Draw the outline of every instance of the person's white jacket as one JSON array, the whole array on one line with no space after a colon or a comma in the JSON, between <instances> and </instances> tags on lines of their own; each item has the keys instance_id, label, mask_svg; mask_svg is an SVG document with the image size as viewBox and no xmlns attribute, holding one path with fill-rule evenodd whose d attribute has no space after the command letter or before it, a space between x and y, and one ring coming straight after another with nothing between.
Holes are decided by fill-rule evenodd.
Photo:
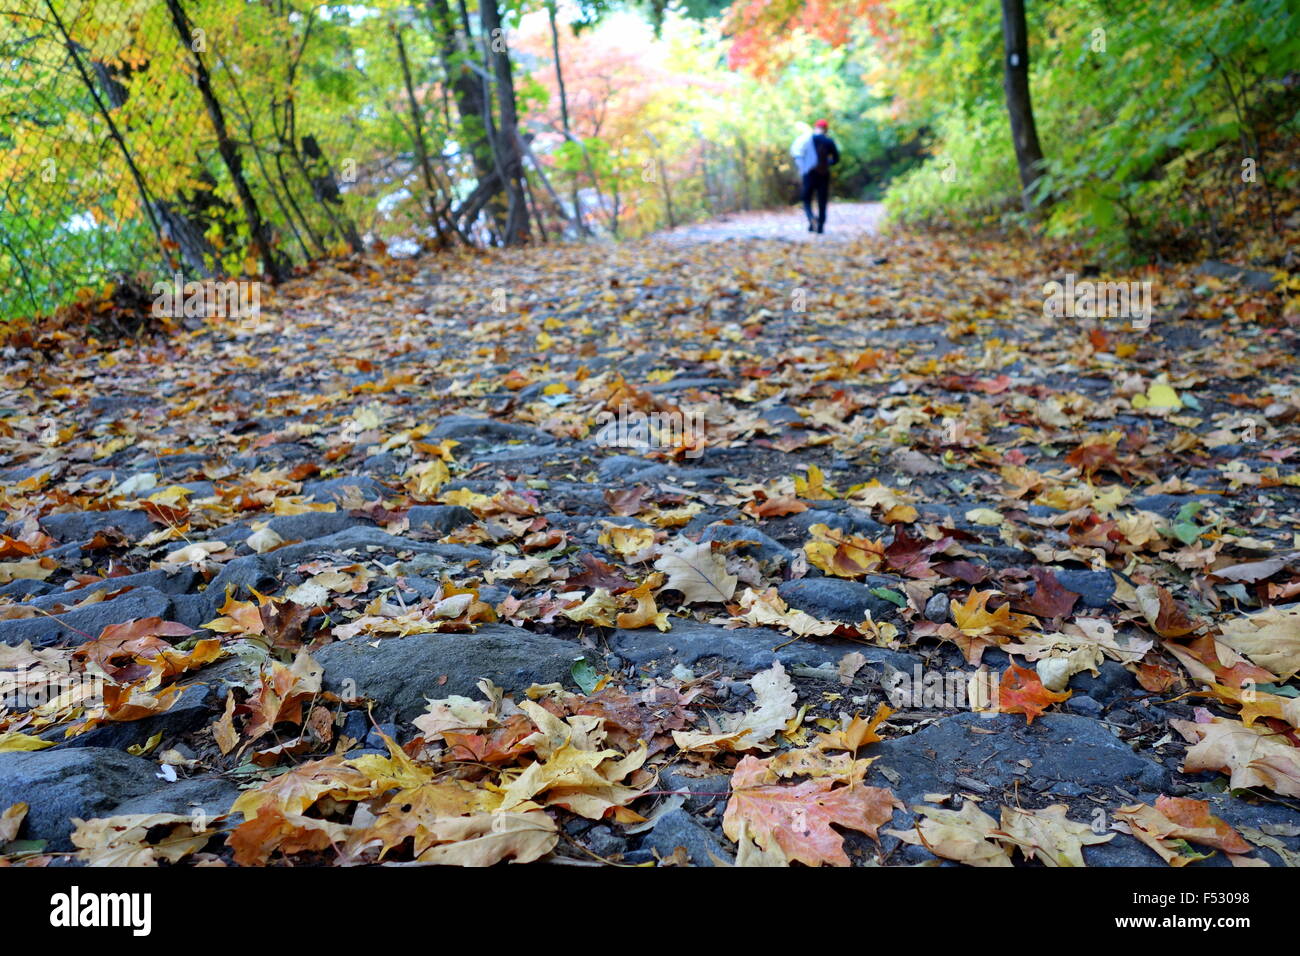
<instances>
[{"instance_id":1,"label":"person's white jacket","mask_svg":"<svg viewBox=\"0 0 1300 956\"><path fill-rule=\"evenodd\" d=\"M799 172L801 176L815 168L818 163L817 151L813 139L814 133L809 131L796 138L791 148L791 156L795 161Z\"/></svg>"}]
</instances>

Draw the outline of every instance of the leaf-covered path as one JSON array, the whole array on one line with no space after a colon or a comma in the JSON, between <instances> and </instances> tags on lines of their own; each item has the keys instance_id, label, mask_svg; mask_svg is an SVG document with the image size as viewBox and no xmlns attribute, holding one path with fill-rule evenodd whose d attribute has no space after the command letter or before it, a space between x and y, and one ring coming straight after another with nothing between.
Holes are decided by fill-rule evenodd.
<instances>
[{"instance_id":1,"label":"leaf-covered path","mask_svg":"<svg viewBox=\"0 0 1300 956\"><path fill-rule=\"evenodd\" d=\"M980 865L1159 865L1188 856L1293 864L1300 849L1298 717L1297 421L1295 304L1260 275L1181 268L1151 272L1152 316L1048 316L1043 285L1071 274L1073 302L1096 276L1085 263L991 241L892 235L802 244L728 235L723 242L662 240L327 266L264 297L256 320L210 319L142 344L87 342L56 332L9 347L0 381L0 666L7 671L0 743L0 846L17 860L78 851L87 862L421 862L914 863L942 857Z\"/></svg>"}]
</instances>

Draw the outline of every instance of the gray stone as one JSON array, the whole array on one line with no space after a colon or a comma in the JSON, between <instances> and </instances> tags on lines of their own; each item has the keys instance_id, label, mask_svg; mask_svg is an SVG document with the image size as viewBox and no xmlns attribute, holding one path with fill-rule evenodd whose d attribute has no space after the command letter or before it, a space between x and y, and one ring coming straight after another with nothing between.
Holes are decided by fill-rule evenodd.
<instances>
[{"instance_id":1,"label":"gray stone","mask_svg":"<svg viewBox=\"0 0 1300 956\"><path fill-rule=\"evenodd\" d=\"M385 734L391 740L396 742L398 738L398 729L396 724L390 721L371 727L364 740L364 746L385 751L387 745L384 739Z\"/></svg>"},{"instance_id":2,"label":"gray stone","mask_svg":"<svg viewBox=\"0 0 1300 956\"><path fill-rule=\"evenodd\" d=\"M156 734L162 734L165 743L176 737L199 730L216 717L216 708L224 701L224 690L219 689L216 682L206 682L190 684L181 692L178 700L164 712L132 721L115 721L101 725L84 734L64 739L61 732L45 737L57 742L58 749L92 748L97 747L125 750L134 745L144 743Z\"/></svg>"},{"instance_id":3,"label":"gray stone","mask_svg":"<svg viewBox=\"0 0 1300 956\"><path fill-rule=\"evenodd\" d=\"M950 601L946 594L937 591L927 602L924 611L924 617L929 621L935 623L943 623L947 621L950 609Z\"/></svg>"},{"instance_id":4,"label":"gray stone","mask_svg":"<svg viewBox=\"0 0 1300 956\"><path fill-rule=\"evenodd\" d=\"M239 599L249 598L253 589L263 593L273 593L278 584L278 579L274 571L274 562L268 557L254 554L233 559L225 564L203 593L207 606L207 619L211 619L219 607L223 605L227 594Z\"/></svg>"},{"instance_id":5,"label":"gray stone","mask_svg":"<svg viewBox=\"0 0 1300 956\"><path fill-rule=\"evenodd\" d=\"M338 501L349 496L354 489L364 501L371 501L384 498L386 492L383 486L371 476L362 474L345 476L324 480L303 482L302 493L304 497L320 502Z\"/></svg>"},{"instance_id":6,"label":"gray stone","mask_svg":"<svg viewBox=\"0 0 1300 956\"><path fill-rule=\"evenodd\" d=\"M171 575L162 569L153 569L138 573L105 579L87 584L73 590L59 590L30 602L34 607L49 608L58 604L70 605L83 602L95 593L107 591L116 591L126 588L152 588L164 594L177 595L192 591L197 585L200 576L188 566Z\"/></svg>"},{"instance_id":7,"label":"gray stone","mask_svg":"<svg viewBox=\"0 0 1300 956\"><path fill-rule=\"evenodd\" d=\"M900 609L893 602L872 593L873 586L899 590L900 581L880 575L867 575L864 583L845 579L824 577L809 577L785 582L778 587L778 594L790 605L823 620L832 620L855 624L865 619L868 610L876 621L894 614Z\"/></svg>"},{"instance_id":8,"label":"gray stone","mask_svg":"<svg viewBox=\"0 0 1300 956\"><path fill-rule=\"evenodd\" d=\"M768 519L767 523L780 529L779 533L797 537L801 543L809 537L809 528L817 524L826 524L829 528L845 533L878 538L886 532L886 527L870 517L867 512L846 505L836 508L832 502L819 502L818 508L778 519Z\"/></svg>"},{"instance_id":9,"label":"gray stone","mask_svg":"<svg viewBox=\"0 0 1300 956\"><path fill-rule=\"evenodd\" d=\"M429 531L439 536L444 536L460 527L473 523L476 519L473 513L463 506L451 505L442 505L428 506L420 505L411 508L408 515L409 526L412 531L419 530Z\"/></svg>"},{"instance_id":10,"label":"gray stone","mask_svg":"<svg viewBox=\"0 0 1300 956\"><path fill-rule=\"evenodd\" d=\"M678 664L690 668L702 661L714 662L726 672L750 674L769 667L779 659L786 668L797 665L816 667L827 664L834 666L845 654L855 650L863 653L869 664L887 662L900 669L910 670L917 660L908 654L834 638L809 638L792 642L781 632L765 628L728 629L685 619L672 619L672 630L662 633L653 629L615 630L608 640L609 651L631 662L659 674L667 674Z\"/></svg>"},{"instance_id":11,"label":"gray stone","mask_svg":"<svg viewBox=\"0 0 1300 956\"><path fill-rule=\"evenodd\" d=\"M490 451L483 451L476 454L475 460L500 463L511 462L554 457L557 453L556 445L532 444L512 444ZM566 449L566 453L572 453L573 449Z\"/></svg>"},{"instance_id":12,"label":"gray stone","mask_svg":"<svg viewBox=\"0 0 1300 956\"><path fill-rule=\"evenodd\" d=\"M1115 591L1115 583L1110 571L1089 570L1054 570L1055 576L1063 587L1080 594L1080 598L1076 606L1076 611L1083 607L1098 609L1106 608L1110 603ZM1036 581L1029 588L1030 595L1036 588Z\"/></svg>"},{"instance_id":13,"label":"gray stone","mask_svg":"<svg viewBox=\"0 0 1300 956\"><path fill-rule=\"evenodd\" d=\"M487 443L503 443L511 441L525 442L533 445L554 444L555 438L547 432L524 425L468 416L454 415L441 418L431 431L432 439L452 438L462 441L475 441Z\"/></svg>"},{"instance_id":14,"label":"gray stone","mask_svg":"<svg viewBox=\"0 0 1300 956\"><path fill-rule=\"evenodd\" d=\"M1022 715L999 715L990 719L974 713L963 713L942 719L909 736L893 738L865 747L859 756L878 757L868 773L867 783L890 788L907 809L894 811L893 829L910 830L915 817L912 807L925 804L926 794L980 791L987 805L1016 805L1017 788L1078 796L1092 794L1108 800L1116 800L1116 786L1138 794L1146 789L1166 793L1171 782L1167 769L1137 755L1098 721L1083 716L1049 713L1027 725ZM1085 857L1090 865L1161 865L1160 860L1130 837L1120 836L1110 843L1085 849ZM915 863L933 859L925 849L900 844L895 837L882 834L882 848L897 860ZM1092 806L1090 801L1070 817L1087 821Z\"/></svg>"},{"instance_id":15,"label":"gray stone","mask_svg":"<svg viewBox=\"0 0 1300 956\"><path fill-rule=\"evenodd\" d=\"M621 454L616 454L603 459L598 466L598 473L601 480L606 482L616 480L654 481L666 477L670 471L665 465L642 458Z\"/></svg>"},{"instance_id":16,"label":"gray stone","mask_svg":"<svg viewBox=\"0 0 1300 956\"><path fill-rule=\"evenodd\" d=\"M491 549L475 546L425 542L390 534L376 527L367 525L353 527L304 543L280 548L264 556L280 568L332 551L342 552L357 550L366 553L382 551L387 553L412 552L418 555L431 555L462 565L472 561L489 564L496 555Z\"/></svg>"},{"instance_id":17,"label":"gray stone","mask_svg":"<svg viewBox=\"0 0 1300 956\"><path fill-rule=\"evenodd\" d=\"M774 405L767 408L759 408L755 409L766 422L778 424L791 424L804 421L803 416L795 409L787 405Z\"/></svg>"},{"instance_id":18,"label":"gray stone","mask_svg":"<svg viewBox=\"0 0 1300 956\"><path fill-rule=\"evenodd\" d=\"M679 809L667 812L657 820L654 827L643 837L642 849L654 849L662 859L671 856L679 846L685 848L691 863L697 866L707 866L728 865L734 862L732 851L685 810Z\"/></svg>"},{"instance_id":19,"label":"gray stone","mask_svg":"<svg viewBox=\"0 0 1300 956\"><path fill-rule=\"evenodd\" d=\"M425 698L442 698L455 694L478 699L477 681L486 677L509 692L517 693L534 683L564 683L570 686L572 662L585 651L577 644L504 625L485 625L473 634L435 633L379 640L377 647L360 638L327 645L313 656L325 669L325 689L342 692L345 680L354 682L357 694L377 701L376 718L386 718L395 713L399 721L406 722L425 711Z\"/></svg>"},{"instance_id":20,"label":"gray stone","mask_svg":"<svg viewBox=\"0 0 1300 956\"><path fill-rule=\"evenodd\" d=\"M1246 268L1215 260L1208 260L1198 267L1197 272L1217 278L1240 282L1246 288L1255 292L1268 292L1275 286L1272 274L1267 271Z\"/></svg>"},{"instance_id":21,"label":"gray stone","mask_svg":"<svg viewBox=\"0 0 1300 956\"><path fill-rule=\"evenodd\" d=\"M1115 837L1107 843L1088 846L1083 849L1086 864L1091 867L1141 867L1166 868L1167 864L1154 852L1135 838L1127 834L1117 833ZM1082 822L1090 822L1072 813L1071 819L1078 819Z\"/></svg>"},{"instance_id":22,"label":"gray stone","mask_svg":"<svg viewBox=\"0 0 1300 956\"><path fill-rule=\"evenodd\" d=\"M614 832L610 827L603 825L596 825L587 829L584 835L584 842L589 850L599 856L608 859L612 858L623 853L627 845L626 838Z\"/></svg>"},{"instance_id":23,"label":"gray stone","mask_svg":"<svg viewBox=\"0 0 1300 956\"><path fill-rule=\"evenodd\" d=\"M348 737L355 741L364 741L371 731L372 727L368 714L360 710L351 710L346 713L342 727L339 732L341 736Z\"/></svg>"},{"instance_id":24,"label":"gray stone","mask_svg":"<svg viewBox=\"0 0 1300 956\"><path fill-rule=\"evenodd\" d=\"M1227 504L1229 500L1218 495L1206 494L1175 495L1162 493L1147 496L1126 502L1125 509L1133 511L1143 510L1154 512L1170 520L1174 519L1185 505L1198 501L1204 501L1207 506Z\"/></svg>"},{"instance_id":25,"label":"gray stone","mask_svg":"<svg viewBox=\"0 0 1300 956\"><path fill-rule=\"evenodd\" d=\"M705 528L699 539L702 542L720 541L725 542L753 542L737 549L738 553L755 557L763 561L776 561L787 562L793 558L793 552L752 525L712 524Z\"/></svg>"},{"instance_id":26,"label":"gray stone","mask_svg":"<svg viewBox=\"0 0 1300 956\"><path fill-rule=\"evenodd\" d=\"M278 516L271 519L267 526L286 541L315 541L355 527L373 527L373 522L367 519L355 517L345 512L329 512L310 511L299 514Z\"/></svg>"},{"instance_id":27,"label":"gray stone","mask_svg":"<svg viewBox=\"0 0 1300 956\"><path fill-rule=\"evenodd\" d=\"M966 543L965 546L983 558L984 562L991 567L999 569L1019 567L1035 560L1033 555L1020 549L990 544Z\"/></svg>"},{"instance_id":28,"label":"gray stone","mask_svg":"<svg viewBox=\"0 0 1300 956\"><path fill-rule=\"evenodd\" d=\"M0 643L15 645L29 639L34 646L42 647L65 641L79 644L99 636L100 632L107 626L150 617L169 619L172 607L171 597L153 588L136 588L112 600L95 603L60 614L41 614L34 618L0 621Z\"/></svg>"},{"instance_id":29,"label":"gray stone","mask_svg":"<svg viewBox=\"0 0 1300 956\"><path fill-rule=\"evenodd\" d=\"M143 510L113 510L49 514L41 518L39 523L45 532L61 542L83 543L90 540L97 532L113 528L120 530L130 541L135 541L151 533L157 526Z\"/></svg>"},{"instance_id":30,"label":"gray stone","mask_svg":"<svg viewBox=\"0 0 1300 956\"><path fill-rule=\"evenodd\" d=\"M25 752L0 753L0 805L7 806L20 802L28 803L29 811L18 838L46 840L48 850L65 851L73 849L69 837L73 829L72 818L87 820L112 815L120 803L158 788L157 766L147 760L117 750L101 748L80 748Z\"/></svg>"},{"instance_id":31,"label":"gray stone","mask_svg":"<svg viewBox=\"0 0 1300 956\"><path fill-rule=\"evenodd\" d=\"M11 598L18 602L28 602L33 598L46 594L55 590L53 586L45 582L28 579L17 579L0 587L0 596Z\"/></svg>"},{"instance_id":32,"label":"gray stone","mask_svg":"<svg viewBox=\"0 0 1300 956\"><path fill-rule=\"evenodd\" d=\"M152 792L128 799L114 808L113 815L165 813L195 816L198 810L210 821L214 817L227 813L240 792L236 785L216 774L185 778L169 784L161 780L154 781L158 788Z\"/></svg>"},{"instance_id":33,"label":"gray stone","mask_svg":"<svg viewBox=\"0 0 1300 956\"><path fill-rule=\"evenodd\" d=\"M1028 725L1023 715L1007 714L988 717L973 713L963 713L944 718L914 734L869 745L862 755L879 757L869 774L880 785L889 785L879 768L888 767L902 776L894 791L909 807L928 793L949 793L963 789L956 777L978 780L995 792L1013 789L1015 781L1073 782L1095 792L1121 786L1128 790L1147 789L1165 791L1171 783L1168 770L1137 755L1098 720L1071 714L1047 713ZM1023 759L1031 763L1027 769L1019 763Z\"/></svg>"},{"instance_id":34,"label":"gray stone","mask_svg":"<svg viewBox=\"0 0 1300 956\"><path fill-rule=\"evenodd\" d=\"M1104 709L1102 704L1090 696L1075 693L1063 706L1071 712L1094 718L1100 718Z\"/></svg>"},{"instance_id":35,"label":"gray stone","mask_svg":"<svg viewBox=\"0 0 1300 956\"><path fill-rule=\"evenodd\" d=\"M389 453L380 453L368 457L363 461L362 466L366 471L385 476L398 476L405 470L405 462Z\"/></svg>"},{"instance_id":36,"label":"gray stone","mask_svg":"<svg viewBox=\"0 0 1300 956\"><path fill-rule=\"evenodd\" d=\"M1094 677L1088 670L1071 677L1070 687L1075 693L1089 696L1104 705L1113 702L1116 698L1141 692L1140 688L1132 674L1121 665L1113 661L1103 661L1099 667L1099 676Z\"/></svg>"},{"instance_id":37,"label":"gray stone","mask_svg":"<svg viewBox=\"0 0 1300 956\"><path fill-rule=\"evenodd\" d=\"M734 388L737 384L734 380L703 377L691 377L681 376L666 382L651 383L644 386L645 390L654 393L673 393L693 388L714 390Z\"/></svg>"},{"instance_id":38,"label":"gray stone","mask_svg":"<svg viewBox=\"0 0 1300 956\"><path fill-rule=\"evenodd\" d=\"M175 621L197 630L216 617L217 608L213 606L207 593L173 595L171 617Z\"/></svg>"},{"instance_id":39,"label":"gray stone","mask_svg":"<svg viewBox=\"0 0 1300 956\"><path fill-rule=\"evenodd\" d=\"M690 777L672 770L665 770L660 773L658 789L666 791L684 791L685 807L689 810L697 812L716 806L720 809L724 806L730 791L730 777L726 774L717 774L701 777Z\"/></svg>"},{"instance_id":40,"label":"gray stone","mask_svg":"<svg viewBox=\"0 0 1300 956\"><path fill-rule=\"evenodd\" d=\"M1197 799L1206 799L1210 804L1211 812L1235 828L1247 827L1259 830L1265 827L1295 827L1300 824L1300 814L1282 804L1265 802L1253 803L1225 794L1196 794ZM1261 857L1274 866L1288 865L1274 851L1258 847L1253 855ZM1294 854L1300 854L1300 836L1274 836ZM1219 865L1231 865L1221 853L1215 859Z\"/></svg>"},{"instance_id":41,"label":"gray stone","mask_svg":"<svg viewBox=\"0 0 1300 956\"><path fill-rule=\"evenodd\" d=\"M478 562L479 567L488 567L496 554L490 549L474 546L432 543L393 535L371 525L357 525L310 541L285 546L263 555L247 555L228 562L204 593L210 610L215 611L224 601L227 588L238 597L247 597L253 588L264 594L276 588L282 570L300 562L334 552L360 551L365 556L376 550L388 553L411 552L419 558L428 556L426 560L408 563L420 565L412 573L434 570L448 570Z\"/></svg>"}]
</instances>

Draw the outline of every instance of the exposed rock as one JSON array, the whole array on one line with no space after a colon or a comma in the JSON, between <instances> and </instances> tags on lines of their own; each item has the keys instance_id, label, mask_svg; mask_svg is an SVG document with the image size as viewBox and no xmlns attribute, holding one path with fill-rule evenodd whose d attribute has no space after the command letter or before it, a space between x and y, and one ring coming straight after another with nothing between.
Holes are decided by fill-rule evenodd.
<instances>
[{"instance_id":1,"label":"exposed rock","mask_svg":"<svg viewBox=\"0 0 1300 956\"><path fill-rule=\"evenodd\" d=\"M888 662L899 669L910 669L917 660L907 654L835 638L810 638L792 642L781 632L765 628L728 629L684 619L672 619L672 630L662 633L654 629L615 630L608 640L609 651L656 674L667 675L677 664L693 668L702 661L717 664L723 671L750 674L768 668L778 659L787 667L798 665L814 667L830 663L832 669L845 654L854 651L862 652L870 663Z\"/></svg>"},{"instance_id":2,"label":"exposed rock","mask_svg":"<svg viewBox=\"0 0 1300 956\"><path fill-rule=\"evenodd\" d=\"M669 857L680 847L685 849L691 863L697 866L708 867L734 863L732 850L701 824L689 813L682 809L670 811L658 818L654 826L643 838L641 847L656 850L661 859Z\"/></svg>"},{"instance_id":3,"label":"exposed rock","mask_svg":"<svg viewBox=\"0 0 1300 956\"><path fill-rule=\"evenodd\" d=\"M73 590L58 590L29 602L33 606L47 609L58 604L70 605L83 602L96 593L117 591L127 588L152 588L162 593L175 596L191 592L198 586L199 574L187 566L172 573L160 568L106 579L86 584Z\"/></svg>"},{"instance_id":4,"label":"exposed rock","mask_svg":"<svg viewBox=\"0 0 1300 956\"><path fill-rule=\"evenodd\" d=\"M338 501L350 496L353 491L358 492L363 501L371 501L384 498L386 494L384 487L371 476L363 474L346 476L323 480L304 482L302 492L304 497L321 502Z\"/></svg>"},{"instance_id":5,"label":"exposed rock","mask_svg":"<svg viewBox=\"0 0 1300 956\"><path fill-rule=\"evenodd\" d=\"M0 621L0 643L15 645L29 639L34 646L41 647L62 642L83 643L98 636L104 627L150 617L169 618L172 605L170 596L152 588L136 588L112 600L94 603L59 614L41 614L32 618Z\"/></svg>"},{"instance_id":6,"label":"exposed rock","mask_svg":"<svg viewBox=\"0 0 1300 956\"><path fill-rule=\"evenodd\" d=\"M659 788L668 791L687 791L684 795L686 809L695 812L707 810L711 807L716 807L720 813L725 804L730 791L730 776L726 774L716 774L700 777L687 776L674 770L660 772L659 779Z\"/></svg>"},{"instance_id":7,"label":"exposed rock","mask_svg":"<svg viewBox=\"0 0 1300 956\"><path fill-rule=\"evenodd\" d=\"M87 820L111 815L125 801L156 789L159 785L156 765L149 761L114 749L98 748L60 749L43 751L0 753L0 805L5 806L24 801L30 807L19 838L47 840L49 850L64 851L73 849L69 836L74 828L72 818Z\"/></svg>"},{"instance_id":8,"label":"exposed rock","mask_svg":"<svg viewBox=\"0 0 1300 956\"><path fill-rule=\"evenodd\" d=\"M871 518L865 511L847 506L833 508L835 502L820 502L817 508L779 519L770 519L764 524L779 529L780 536L796 539L800 545L809 537L809 528L816 524L824 524L840 532L877 538L887 532L885 526Z\"/></svg>"},{"instance_id":9,"label":"exposed rock","mask_svg":"<svg viewBox=\"0 0 1300 956\"><path fill-rule=\"evenodd\" d=\"M1121 665L1113 661L1103 661L1098 668L1100 676L1094 677L1088 670L1071 677L1070 687L1077 694L1085 694L1104 704L1111 703L1121 697L1142 692L1133 675Z\"/></svg>"},{"instance_id":10,"label":"exposed rock","mask_svg":"<svg viewBox=\"0 0 1300 956\"><path fill-rule=\"evenodd\" d=\"M240 792L235 784L214 774L181 779L172 784L156 779L157 790L131 798L116 806L112 815L152 813L171 813L195 816L200 812L209 820L228 811ZM236 815L236 822L243 817Z\"/></svg>"},{"instance_id":11,"label":"exposed rock","mask_svg":"<svg viewBox=\"0 0 1300 956\"><path fill-rule=\"evenodd\" d=\"M657 480L667 475L669 470L665 465L642 458L620 454L616 454L603 459L598 466L598 472L602 481L622 480L627 481L650 481Z\"/></svg>"},{"instance_id":12,"label":"exposed rock","mask_svg":"<svg viewBox=\"0 0 1300 956\"><path fill-rule=\"evenodd\" d=\"M463 442L474 441L485 443L503 443L511 441L526 442L534 445L555 443L555 438L548 433L525 425L461 415L453 415L441 418L431 431L431 438L436 439L453 438Z\"/></svg>"},{"instance_id":13,"label":"exposed rock","mask_svg":"<svg viewBox=\"0 0 1300 956\"><path fill-rule=\"evenodd\" d=\"M358 518L343 512L331 512L310 511L299 514L278 516L271 519L267 526L286 541L312 541L332 535L354 527L371 527L374 523L364 518Z\"/></svg>"},{"instance_id":14,"label":"exposed rock","mask_svg":"<svg viewBox=\"0 0 1300 956\"><path fill-rule=\"evenodd\" d=\"M902 775L895 791L908 806L927 793L950 793L963 788L956 780L957 776L977 780L996 792L1011 788L1016 780L1071 781L1090 788L1120 787L1158 790L1169 786L1168 770L1136 754L1099 721L1076 715L1046 714L1028 726L1022 714L987 717L970 712L949 716L909 736L890 739L868 747L864 755L880 757L870 773L875 777L884 766ZM1018 763L1028 759L1030 768Z\"/></svg>"},{"instance_id":15,"label":"exposed rock","mask_svg":"<svg viewBox=\"0 0 1300 956\"><path fill-rule=\"evenodd\" d=\"M478 698L477 682L485 676L509 692L517 694L532 684L560 682L572 687L570 671L574 660L585 653L579 645L505 625L485 625L474 633L435 633L383 639L375 647L362 638L334 643L321 649L313 656L325 669L325 688L335 692L351 691L376 701L375 718L384 720L395 713L398 720L405 723L424 711L426 698L442 698L453 694Z\"/></svg>"},{"instance_id":16,"label":"exposed rock","mask_svg":"<svg viewBox=\"0 0 1300 956\"><path fill-rule=\"evenodd\" d=\"M1103 609L1109 605L1116 589L1114 578L1109 571L1081 570L1055 570L1056 578L1065 589L1081 594L1075 611L1083 608ZM1028 592L1032 595L1036 587L1036 582L1032 582Z\"/></svg>"},{"instance_id":17,"label":"exposed rock","mask_svg":"<svg viewBox=\"0 0 1300 956\"><path fill-rule=\"evenodd\" d=\"M146 742L156 734L162 733L165 742L175 737L198 730L217 716L216 710L224 698L215 681L206 680L188 686L182 691L178 700L166 711L137 720L109 722L78 736L64 738L61 731L45 738L56 741L59 749L97 747L125 750L134 745ZM210 677L211 671L203 676Z\"/></svg>"},{"instance_id":18,"label":"exposed rock","mask_svg":"<svg viewBox=\"0 0 1300 956\"><path fill-rule=\"evenodd\" d=\"M1260 292L1270 291L1275 284L1270 272L1237 266L1214 260L1209 260L1198 266L1198 272L1212 277L1237 281L1251 291Z\"/></svg>"},{"instance_id":19,"label":"exposed rock","mask_svg":"<svg viewBox=\"0 0 1300 956\"><path fill-rule=\"evenodd\" d=\"M421 530L431 532L439 537L444 536L462 526L473 523L476 519L472 512L463 506L447 505L424 506L424 505L412 507L408 513L409 526L412 531Z\"/></svg>"},{"instance_id":20,"label":"exposed rock","mask_svg":"<svg viewBox=\"0 0 1300 956\"><path fill-rule=\"evenodd\" d=\"M898 580L878 575L868 575L863 582L827 577L808 577L783 583L778 587L778 592L788 605L805 611L817 618L855 624L864 620L869 610L875 621L893 615L900 609L891 601L872 593L872 588L886 588L898 590Z\"/></svg>"},{"instance_id":21,"label":"exposed rock","mask_svg":"<svg viewBox=\"0 0 1300 956\"><path fill-rule=\"evenodd\" d=\"M753 542L737 549L738 553L755 557L762 561L789 561L794 557L793 552L752 525L712 524L705 528L699 540L703 542L719 541L726 542Z\"/></svg>"},{"instance_id":22,"label":"exposed rock","mask_svg":"<svg viewBox=\"0 0 1300 956\"><path fill-rule=\"evenodd\" d=\"M114 528L120 531L131 541L135 541L151 533L157 526L143 510L111 510L48 514L40 519L41 528L58 541L68 543L83 543L90 540L98 532Z\"/></svg>"}]
</instances>

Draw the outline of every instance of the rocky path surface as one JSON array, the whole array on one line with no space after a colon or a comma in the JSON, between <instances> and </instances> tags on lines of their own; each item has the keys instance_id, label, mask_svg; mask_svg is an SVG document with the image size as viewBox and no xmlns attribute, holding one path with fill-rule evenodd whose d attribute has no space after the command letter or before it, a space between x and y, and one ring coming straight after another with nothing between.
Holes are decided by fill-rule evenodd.
<instances>
[{"instance_id":1,"label":"rocky path surface","mask_svg":"<svg viewBox=\"0 0 1300 956\"><path fill-rule=\"evenodd\" d=\"M1028 258L1011 246L897 236L803 245L726 235L723 242L669 240L327 267L266 296L256 320L199 319L169 336L124 345L51 336L7 349L0 384L0 813L0 851L14 862L487 863L504 858L574 864L970 863L1038 866L1079 852L1090 865L1163 865L1161 857L1290 865L1300 852L1296 611L1296 329L1284 294L1185 269L1156 274L1152 324L1044 316L1042 283L1087 263Z\"/></svg>"}]
</instances>

